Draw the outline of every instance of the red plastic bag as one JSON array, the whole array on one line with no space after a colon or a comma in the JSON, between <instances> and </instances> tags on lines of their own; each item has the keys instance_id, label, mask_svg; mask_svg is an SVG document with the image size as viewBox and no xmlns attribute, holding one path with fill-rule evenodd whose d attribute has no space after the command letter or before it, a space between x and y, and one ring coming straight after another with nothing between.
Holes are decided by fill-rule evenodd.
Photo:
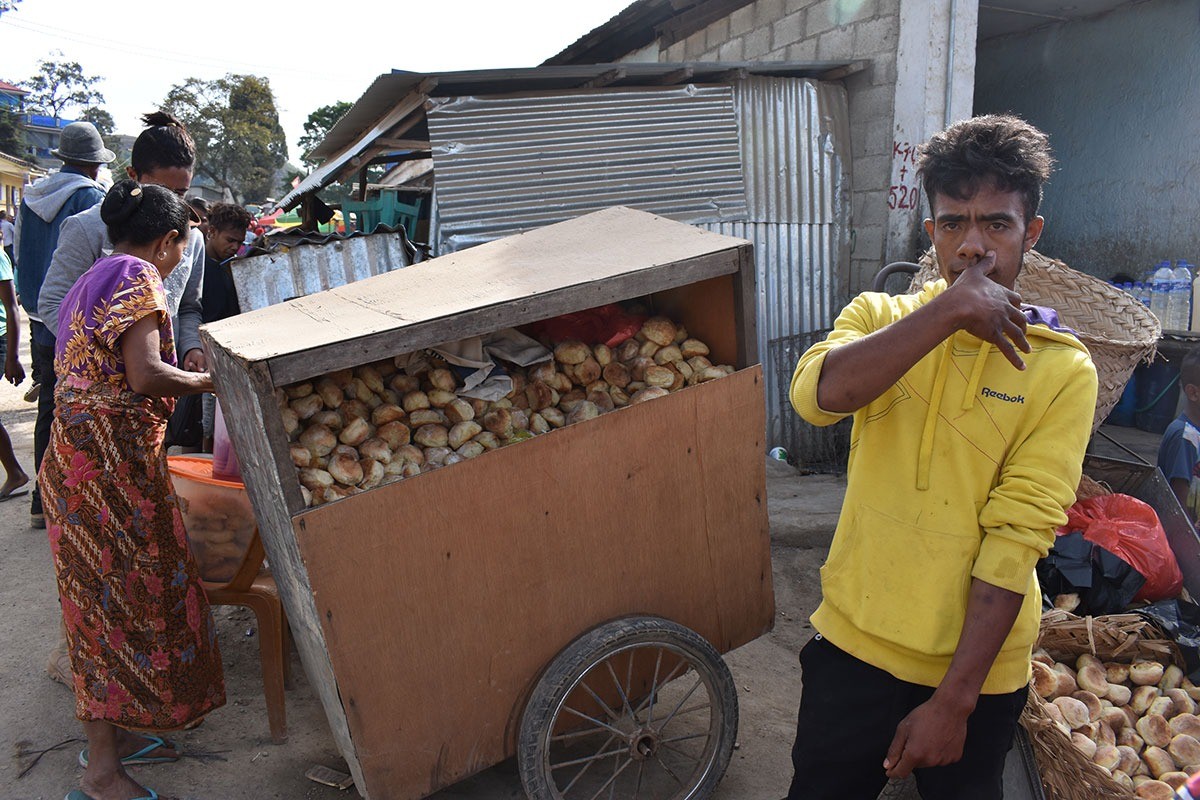
<instances>
[{"instance_id":1,"label":"red plastic bag","mask_svg":"<svg viewBox=\"0 0 1200 800\"><path fill-rule=\"evenodd\" d=\"M1077 530L1082 531L1084 538L1104 548L1124 560L1146 578L1146 582L1134 599L1151 602L1177 597L1182 589L1182 574L1154 508L1139 500L1124 494L1110 494L1077 501L1068 511L1068 524L1057 531L1061 535Z\"/></svg>"},{"instance_id":2,"label":"red plastic bag","mask_svg":"<svg viewBox=\"0 0 1200 800\"><path fill-rule=\"evenodd\" d=\"M531 334L546 341L558 342L575 339L591 345L603 343L610 347L615 347L636 334L646 319L645 315L630 314L615 303L563 315L526 326Z\"/></svg>"}]
</instances>

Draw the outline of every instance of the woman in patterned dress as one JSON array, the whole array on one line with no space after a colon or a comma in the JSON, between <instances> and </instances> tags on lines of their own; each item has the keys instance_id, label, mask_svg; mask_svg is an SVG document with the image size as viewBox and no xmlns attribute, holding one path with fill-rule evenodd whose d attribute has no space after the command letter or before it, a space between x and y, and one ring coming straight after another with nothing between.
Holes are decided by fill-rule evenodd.
<instances>
[{"instance_id":1,"label":"woman in patterned dress","mask_svg":"<svg viewBox=\"0 0 1200 800\"><path fill-rule=\"evenodd\" d=\"M77 713L88 739L81 790L68 794L68 800L129 800L158 797L132 779L123 768L135 751L157 751L158 761L176 758L166 742L132 732L177 730L225 703L223 677L214 624L187 539L168 473L163 438L175 396L213 390L209 374L177 370L170 318L161 280L182 257L189 233L188 207L168 189L127 180L112 187L100 211L115 246L112 255L100 258L74 285L60 307L56 349L56 410L49 448L39 476L71 658Z\"/></svg>"}]
</instances>

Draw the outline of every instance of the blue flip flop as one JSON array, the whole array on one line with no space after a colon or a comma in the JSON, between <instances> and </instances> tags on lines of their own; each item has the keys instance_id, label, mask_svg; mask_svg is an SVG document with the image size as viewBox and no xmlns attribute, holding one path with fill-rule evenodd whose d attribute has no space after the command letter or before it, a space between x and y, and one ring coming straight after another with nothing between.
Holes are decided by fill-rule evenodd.
<instances>
[{"instance_id":1,"label":"blue flip flop","mask_svg":"<svg viewBox=\"0 0 1200 800\"><path fill-rule=\"evenodd\" d=\"M145 734L135 734L149 742L146 746L134 753L121 759L121 765L126 766L144 765L176 762L179 756L167 757L152 757L147 754L167 746L166 741L160 736ZM79 765L86 769L88 765L88 749L85 748L79 752L78 761Z\"/></svg>"},{"instance_id":2,"label":"blue flip flop","mask_svg":"<svg viewBox=\"0 0 1200 800\"><path fill-rule=\"evenodd\" d=\"M93 799L80 790L72 790L65 798L65 800L91 800ZM134 800L159 800L157 793L153 790L148 789L149 795L141 798L137 798Z\"/></svg>"}]
</instances>

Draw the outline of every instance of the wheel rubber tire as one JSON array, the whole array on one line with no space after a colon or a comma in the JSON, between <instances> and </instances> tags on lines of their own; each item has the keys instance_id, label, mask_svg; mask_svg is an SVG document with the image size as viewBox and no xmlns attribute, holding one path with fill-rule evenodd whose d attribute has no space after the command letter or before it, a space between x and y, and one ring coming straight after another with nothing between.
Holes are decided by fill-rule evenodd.
<instances>
[{"instance_id":1,"label":"wheel rubber tire","mask_svg":"<svg viewBox=\"0 0 1200 800\"><path fill-rule=\"evenodd\" d=\"M705 639L685 626L657 617L640 616L618 619L601 625L582 635L562 650L548 666L533 691L523 713L517 741L517 754L522 783L529 800L560 800L543 767L544 737L548 735L553 713L585 670L607 655L636 644L665 644L682 650L697 664L708 670L713 683L712 702L720 706L722 720L715 755L708 770L684 798L688 800L705 800L711 796L727 769L736 739L738 723L738 703L735 683L727 666L715 648Z\"/></svg>"}]
</instances>

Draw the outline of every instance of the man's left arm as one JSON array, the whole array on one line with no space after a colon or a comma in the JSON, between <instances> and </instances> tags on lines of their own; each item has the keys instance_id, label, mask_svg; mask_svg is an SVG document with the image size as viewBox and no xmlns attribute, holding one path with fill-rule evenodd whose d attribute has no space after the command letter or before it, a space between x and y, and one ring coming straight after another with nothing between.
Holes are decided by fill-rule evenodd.
<instances>
[{"instance_id":1,"label":"man's left arm","mask_svg":"<svg viewBox=\"0 0 1200 800\"><path fill-rule=\"evenodd\" d=\"M963 629L948 671L930 700L915 709L900 723L884 764L890 777L905 777L915 768L953 763L961 759L968 717L973 712L986 679L1017 618L1037 560L1045 556L1054 542L1055 529L1066 522L1065 509L1074 502L1094 413L1097 388L1095 372L1090 360L1081 359L1033 431L1012 451L1002 467L1000 479L980 513L979 521L984 537L974 565Z\"/></svg>"},{"instance_id":2,"label":"man's left arm","mask_svg":"<svg viewBox=\"0 0 1200 800\"><path fill-rule=\"evenodd\" d=\"M193 245L191 270L181 297L177 317L179 324L179 335L177 351L184 354L180 362L182 369L193 372L204 372L208 369L207 360L203 351L198 329L202 321L202 292L204 273L205 250L202 244L198 247Z\"/></svg>"}]
</instances>

